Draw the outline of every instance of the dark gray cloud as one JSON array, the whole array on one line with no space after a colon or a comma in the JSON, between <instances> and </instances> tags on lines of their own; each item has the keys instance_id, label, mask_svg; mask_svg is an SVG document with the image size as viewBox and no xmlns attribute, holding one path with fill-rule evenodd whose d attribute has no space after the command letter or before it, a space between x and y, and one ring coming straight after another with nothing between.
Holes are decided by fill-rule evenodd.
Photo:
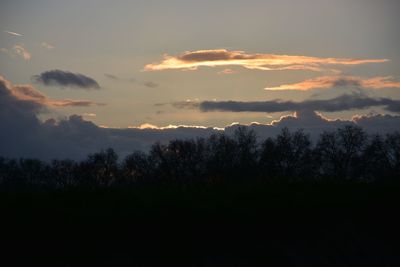
<instances>
[{"instance_id":1,"label":"dark gray cloud","mask_svg":"<svg viewBox=\"0 0 400 267\"><path fill-rule=\"evenodd\" d=\"M400 112L400 100L395 100L387 98L372 98L360 95L342 95L331 99L319 100L306 100L301 102L285 101L274 100L268 101L255 101L251 102L233 101L206 101L198 103L185 103L181 102L175 103L172 105L177 108L198 108L202 111L206 112L211 111L246 112L280 112L302 110L312 110L329 112L362 109L377 106L382 106L385 110L393 112Z\"/></svg>"},{"instance_id":2,"label":"dark gray cloud","mask_svg":"<svg viewBox=\"0 0 400 267\"><path fill-rule=\"evenodd\" d=\"M93 79L89 77L79 73L74 73L66 71L58 70L49 70L51 71L46 71L38 75L33 76L32 79L36 82L41 83L47 86L55 86L53 85L64 87L68 87L84 89L99 89L100 85Z\"/></svg>"}]
</instances>

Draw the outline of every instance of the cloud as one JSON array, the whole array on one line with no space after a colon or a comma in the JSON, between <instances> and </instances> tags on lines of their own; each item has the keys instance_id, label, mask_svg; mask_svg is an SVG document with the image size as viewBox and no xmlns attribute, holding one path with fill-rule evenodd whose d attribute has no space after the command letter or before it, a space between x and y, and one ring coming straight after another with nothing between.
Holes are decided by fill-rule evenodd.
<instances>
[{"instance_id":1,"label":"cloud","mask_svg":"<svg viewBox=\"0 0 400 267\"><path fill-rule=\"evenodd\" d=\"M84 107L96 105L101 105L103 104L93 102L88 100L82 100L60 99L55 99L49 98L42 93L36 89L31 85L13 85L8 81L4 77L0 76L0 86L3 94L7 95L9 99L14 99L11 101L19 105L23 102L25 106L35 107L35 113L39 112L40 110L44 110L48 107L66 107L70 106L79 107Z\"/></svg>"},{"instance_id":2,"label":"cloud","mask_svg":"<svg viewBox=\"0 0 400 267\"><path fill-rule=\"evenodd\" d=\"M116 81L127 82L132 83L136 83L144 86L150 88L155 88L159 86L159 84L152 81L139 81L133 78L128 79L124 78L121 78L115 75L111 74L104 74L104 76L111 80Z\"/></svg>"},{"instance_id":3,"label":"cloud","mask_svg":"<svg viewBox=\"0 0 400 267\"><path fill-rule=\"evenodd\" d=\"M31 59L31 55L24 46L23 44L15 44L12 49L14 53L15 54L21 57L25 60L29 60Z\"/></svg>"},{"instance_id":4,"label":"cloud","mask_svg":"<svg viewBox=\"0 0 400 267\"><path fill-rule=\"evenodd\" d=\"M127 128L132 129L150 129L157 130L176 129L183 128L202 129L207 129L211 128L214 130L222 131L225 128L211 127L202 126L194 125L174 125L170 124L166 126L162 126L160 127L149 123L145 123L138 126L130 126Z\"/></svg>"},{"instance_id":5,"label":"cloud","mask_svg":"<svg viewBox=\"0 0 400 267\"><path fill-rule=\"evenodd\" d=\"M85 113L81 116L88 117L95 117L98 115L94 113Z\"/></svg>"},{"instance_id":6,"label":"cloud","mask_svg":"<svg viewBox=\"0 0 400 267\"><path fill-rule=\"evenodd\" d=\"M296 90L305 91L315 89L325 89L337 87L352 87L352 86L365 88L368 89L398 88L400 88L400 82L394 81L392 76L388 76L382 77L381 76L365 79L355 76L324 76L305 80L301 82L290 84L284 84L279 86L273 87L268 87L264 90L276 91L281 90Z\"/></svg>"},{"instance_id":7,"label":"cloud","mask_svg":"<svg viewBox=\"0 0 400 267\"><path fill-rule=\"evenodd\" d=\"M36 82L41 83L47 86L51 86L55 85L63 87L67 87L85 89L99 89L100 87L98 83L93 79L89 77L82 74L59 70L50 70L34 76L31 78Z\"/></svg>"},{"instance_id":8,"label":"cloud","mask_svg":"<svg viewBox=\"0 0 400 267\"><path fill-rule=\"evenodd\" d=\"M214 50L207 50L189 51L177 56L164 55L164 59L158 63L147 64L143 69L147 71L157 71L174 69L185 70L195 70L199 67L204 66L208 67L241 66L248 69L265 70L302 70L319 71L326 70L328 66L337 66L335 65L350 66L371 63L382 63L388 61L387 59L364 59L342 58L326 58L305 56L293 55L261 54L248 54L243 51L231 51L224 49L216 49Z\"/></svg>"},{"instance_id":9,"label":"cloud","mask_svg":"<svg viewBox=\"0 0 400 267\"><path fill-rule=\"evenodd\" d=\"M149 124L143 124L137 127L120 129L100 127L89 121L85 120L80 116L74 115L59 121L52 119L42 122L38 120L37 115L48 107L43 104L47 98L31 86L14 86L4 78L0 76L0 123L1 127L0 136L0 156L11 157L31 157L46 160L68 158L78 160L85 158L89 154L110 147L114 148L122 158L135 150L148 150L152 144L158 141L164 143L171 140L203 137L205 138L216 133L224 133L231 135L240 125L236 124L228 126L223 129L202 126L172 125L161 127ZM347 124L354 124L362 126L369 134L378 131L382 134L400 130L400 116L381 115L367 116L356 116L351 120L331 120L324 118L321 114L308 110L297 111L294 115L284 116L270 124L254 123L246 127L255 131L260 140L276 135L284 127L294 130L301 128L315 138L323 131L332 130Z\"/></svg>"},{"instance_id":10,"label":"cloud","mask_svg":"<svg viewBox=\"0 0 400 267\"><path fill-rule=\"evenodd\" d=\"M363 109L376 106L381 106L386 110L392 112L400 112L400 100L395 100L388 98L372 98L356 94L350 95L345 94L331 99L315 100L307 100L299 102L275 100L265 101L253 101L249 102L239 101L211 101L195 102L189 101L172 103L172 106L179 109L199 109L204 112L216 111L229 112L280 112L302 110L312 110L330 112Z\"/></svg>"},{"instance_id":11,"label":"cloud","mask_svg":"<svg viewBox=\"0 0 400 267\"><path fill-rule=\"evenodd\" d=\"M218 72L218 74L226 74L226 75L230 74L234 74L237 72L231 69L227 68L223 70Z\"/></svg>"},{"instance_id":12,"label":"cloud","mask_svg":"<svg viewBox=\"0 0 400 267\"><path fill-rule=\"evenodd\" d=\"M143 85L149 88L155 88L159 86L157 83L150 81L145 81L144 80Z\"/></svg>"},{"instance_id":13,"label":"cloud","mask_svg":"<svg viewBox=\"0 0 400 267\"><path fill-rule=\"evenodd\" d=\"M147 151L156 141L164 143L176 139L184 139L201 137L205 138L213 134L220 133L231 135L240 125L236 124L228 126L223 129L201 126L179 125L170 125L161 127L150 124L143 124L137 127L125 128L120 129L100 127L92 122L85 120L82 116L74 115L60 120L50 119L44 122L40 121L36 116L48 108L48 98L30 85L22 85L14 86L4 78L0 76L0 156L16 158L20 157L31 158L38 158L43 160L60 159L68 158L78 160L84 159L89 153L93 153L109 147L115 149L118 154L123 157L136 150ZM382 134L395 131L400 131L400 116L383 115L361 116L354 116L352 120L331 120L314 111L306 110L301 110L292 115L284 116L270 124L254 123L246 127L255 131L260 141L268 137L275 136L284 127L288 127L291 131L301 128L315 139L322 131L331 130L350 124L361 125L369 134L378 132ZM88 112L86 116L91 117Z\"/></svg>"},{"instance_id":14,"label":"cloud","mask_svg":"<svg viewBox=\"0 0 400 267\"><path fill-rule=\"evenodd\" d=\"M25 48L23 44L16 44L10 49L5 48L1 48L0 51L7 54L12 57L13 57L17 56L22 58L27 61L31 59L31 55L27 49Z\"/></svg>"},{"instance_id":15,"label":"cloud","mask_svg":"<svg viewBox=\"0 0 400 267\"><path fill-rule=\"evenodd\" d=\"M327 131L333 131L340 127L347 125L356 125L361 127L369 134L375 134L377 133L382 134L391 133L396 131L400 131L400 116L384 115L381 114L365 116L354 116L351 120L329 119L316 111L306 110L297 111L292 115L283 116L279 119L267 124L254 123L247 126L250 129L254 130L261 139L264 139L268 137L274 137L285 127L292 131L303 129L305 133L310 134L312 140L316 141L321 133ZM239 127L244 125L237 124L225 128L225 133L231 134Z\"/></svg>"},{"instance_id":16,"label":"cloud","mask_svg":"<svg viewBox=\"0 0 400 267\"><path fill-rule=\"evenodd\" d=\"M0 156L17 157L33 157L45 160L68 158L79 160L85 158L87 154L97 152L102 149L112 147L122 158L136 150L146 151L156 142L165 143L173 139L206 138L213 134L222 133L230 135L241 125L237 124L228 126L224 129L198 126L183 126L171 125L163 127L147 124L136 127L122 129L106 128L100 127L89 121L84 120L81 116L74 115L60 121L50 120L42 123L33 118L34 122L28 122L14 118L12 131L0 131L0 144L2 148ZM382 134L400 130L400 116L380 115L365 117L357 117L352 120L329 120L317 113L310 111L308 112L298 112L293 115L285 116L270 124L255 123L245 126L255 131L260 141L268 137L272 137L279 133L283 127L288 127L292 132L301 128L315 140L320 133L350 124L361 125L369 134L378 131ZM10 125L5 123L0 115L0 123L8 129ZM13 132L18 127L24 131ZM375 126L379 124L379 129Z\"/></svg>"},{"instance_id":17,"label":"cloud","mask_svg":"<svg viewBox=\"0 0 400 267\"><path fill-rule=\"evenodd\" d=\"M46 42L42 42L41 45L42 47L46 49L51 50L55 48L54 46Z\"/></svg>"},{"instance_id":18,"label":"cloud","mask_svg":"<svg viewBox=\"0 0 400 267\"><path fill-rule=\"evenodd\" d=\"M197 101L190 101L186 100L188 101L180 101L171 103L171 104L174 108L181 109L198 109L200 106L201 102ZM161 105L166 103L158 103L155 105Z\"/></svg>"},{"instance_id":19,"label":"cloud","mask_svg":"<svg viewBox=\"0 0 400 267\"><path fill-rule=\"evenodd\" d=\"M31 117L38 113L46 107L40 103L36 101L32 101L22 98L21 100L18 96L23 90L16 88L8 81L4 77L0 76L0 108L2 116L7 113L11 120L15 114L16 117L26 117L24 116ZM35 95L35 93L31 93L31 95ZM29 92L27 95L29 96Z\"/></svg>"},{"instance_id":20,"label":"cloud","mask_svg":"<svg viewBox=\"0 0 400 267\"><path fill-rule=\"evenodd\" d=\"M4 31L4 32L9 34L12 35L21 37L24 35L15 32L9 31Z\"/></svg>"},{"instance_id":21,"label":"cloud","mask_svg":"<svg viewBox=\"0 0 400 267\"><path fill-rule=\"evenodd\" d=\"M106 74L108 73L105 74L103 75L109 79L116 81L120 80L120 78L114 75L110 74Z\"/></svg>"}]
</instances>

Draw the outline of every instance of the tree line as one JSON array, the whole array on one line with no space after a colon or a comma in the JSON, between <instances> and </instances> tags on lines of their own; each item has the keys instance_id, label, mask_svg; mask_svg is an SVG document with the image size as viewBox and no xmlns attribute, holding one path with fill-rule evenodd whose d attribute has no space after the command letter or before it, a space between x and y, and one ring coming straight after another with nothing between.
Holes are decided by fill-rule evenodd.
<instances>
[{"instance_id":1,"label":"tree line","mask_svg":"<svg viewBox=\"0 0 400 267\"><path fill-rule=\"evenodd\" d=\"M207 138L171 141L167 144L155 143L148 152L136 151L121 160L112 148L89 155L85 160L79 162L68 159L46 162L35 159L16 159L0 158L0 187L4 189L32 188L52 189L125 187L143 184L175 184L188 185L198 183L205 183L209 184L231 182L306 183L394 183L400 181L400 133L396 132L383 136L378 134L369 137L360 127L349 125L334 131L322 133L317 141L313 144L309 135L300 130L292 132L285 128L276 136L259 142L255 132L245 127L239 127L232 136L221 134L215 134Z\"/></svg>"}]
</instances>

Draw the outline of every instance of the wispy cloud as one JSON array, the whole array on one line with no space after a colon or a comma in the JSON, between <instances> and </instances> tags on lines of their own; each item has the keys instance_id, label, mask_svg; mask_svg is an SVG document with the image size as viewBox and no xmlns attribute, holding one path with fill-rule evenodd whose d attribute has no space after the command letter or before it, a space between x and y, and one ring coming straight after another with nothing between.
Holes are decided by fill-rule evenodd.
<instances>
[{"instance_id":1,"label":"wispy cloud","mask_svg":"<svg viewBox=\"0 0 400 267\"><path fill-rule=\"evenodd\" d=\"M7 54L11 57L13 57L17 56L22 58L27 61L31 59L31 53L27 50L23 44L17 44L10 48L11 49L4 48L0 48L0 52L6 53Z\"/></svg>"},{"instance_id":2,"label":"wispy cloud","mask_svg":"<svg viewBox=\"0 0 400 267\"><path fill-rule=\"evenodd\" d=\"M400 82L394 81L394 78L390 76L381 77L381 76L365 79L360 77L354 76L323 76L319 77L305 80L301 82L289 84L285 84L274 87L266 87L265 90L275 91L284 90L296 90L305 91L315 89L325 89L337 87L344 87L353 86L371 89L396 88L400 88Z\"/></svg>"},{"instance_id":3,"label":"wispy cloud","mask_svg":"<svg viewBox=\"0 0 400 267\"><path fill-rule=\"evenodd\" d=\"M100 89L100 85L94 79L82 74L59 70L50 70L34 76L31 78L36 82L41 83L47 86L51 86L55 85L63 87L69 87L83 89Z\"/></svg>"},{"instance_id":4,"label":"wispy cloud","mask_svg":"<svg viewBox=\"0 0 400 267\"><path fill-rule=\"evenodd\" d=\"M248 54L243 51L231 51L224 49L217 49L213 50L207 50L189 51L177 56L164 55L162 62L149 64L143 68L147 71L156 71L176 69L181 70L195 70L199 67L211 67L240 66L248 69L265 70L304 70L317 71L328 70L327 66L351 66L370 63L382 63L388 61L388 59L365 59L343 58L326 58L295 55L260 54Z\"/></svg>"},{"instance_id":5,"label":"wispy cloud","mask_svg":"<svg viewBox=\"0 0 400 267\"><path fill-rule=\"evenodd\" d=\"M159 84L155 82L151 81L141 81L134 78L126 79L128 78L122 78L115 75L106 73L104 76L111 80L116 81L124 82L135 83L150 88L155 88L159 86Z\"/></svg>"},{"instance_id":6,"label":"wispy cloud","mask_svg":"<svg viewBox=\"0 0 400 267\"><path fill-rule=\"evenodd\" d=\"M103 75L109 79L116 81L122 80L120 78L112 74L106 74L108 73L105 74Z\"/></svg>"},{"instance_id":7,"label":"wispy cloud","mask_svg":"<svg viewBox=\"0 0 400 267\"><path fill-rule=\"evenodd\" d=\"M51 50L55 48L56 47L46 42L42 42L41 45L42 47L46 49Z\"/></svg>"},{"instance_id":8,"label":"wispy cloud","mask_svg":"<svg viewBox=\"0 0 400 267\"><path fill-rule=\"evenodd\" d=\"M4 31L4 32L9 34L12 35L21 37L24 35L15 32L9 31Z\"/></svg>"},{"instance_id":9,"label":"wispy cloud","mask_svg":"<svg viewBox=\"0 0 400 267\"><path fill-rule=\"evenodd\" d=\"M23 44L17 44L13 46L12 49L14 53L15 54L21 57L25 60L29 60L31 59L31 55L29 51L25 48Z\"/></svg>"}]
</instances>

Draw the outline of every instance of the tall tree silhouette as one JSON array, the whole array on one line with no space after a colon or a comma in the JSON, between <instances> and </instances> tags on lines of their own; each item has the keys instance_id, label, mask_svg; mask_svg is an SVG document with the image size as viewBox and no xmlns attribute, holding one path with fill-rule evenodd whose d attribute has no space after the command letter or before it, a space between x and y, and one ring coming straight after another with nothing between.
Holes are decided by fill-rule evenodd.
<instances>
[{"instance_id":1,"label":"tall tree silhouette","mask_svg":"<svg viewBox=\"0 0 400 267\"><path fill-rule=\"evenodd\" d=\"M51 177L53 178L55 187L58 188L71 188L75 187L79 185L79 181L76 179L77 175L76 171L76 163L72 160L67 160L69 159L65 160L53 160L51 164Z\"/></svg>"},{"instance_id":2,"label":"tall tree silhouette","mask_svg":"<svg viewBox=\"0 0 400 267\"><path fill-rule=\"evenodd\" d=\"M277 176L281 179L290 179L294 178L298 179L303 178L310 178L308 176L312 176L310 162L311 164L311 144L310 137L301 130L291 133L287 128L283 128L278 136L274 139L268 139L263 143L262 148L260 163L262 165L265 172L272 174L272 176Z\"/></svg>"},{"instance_id":3,"label":"tall tree silhouette","mask_svg":"<svg viewBox=\"0 0 400 267\"><path fill-rule=\"evenodd\" d=\"M345 126L345 127L337 129L336 132L325 132L321 134L316 150L321 161L321 171L323 175L329 176L338 180L347 180L351 178L354 179L358 178L357 172L361 162L361 154L366 144L367 137L364 131L360 127L349 125Z\"/></svg>"},{"instance_id":4,"label":"tall tree silhouette","mask_svg":"<svg viewBox=\"0 0 400 267\"><path fill-rule=\"evenodd\" d=\"M207 172L209 176L208 179L212 182L219 182L225 179L230 178L234 176L234 170L236 159L237 148L236 143L233 139L228 136L224 134L215 134L211 136L207 141L206 156L207 154L206 164Z\"/></svg>"},{"instance_id":5,"label":"tall tree silhouette","mask_svg":"<svg viewBox=\"0 0 400 267\"><path fill-rule=\"evenodd\" d=\"M80 169L81 179L87 186L92 187L107 187L111 185L116 182L117 177L119 169L118 166L118 156L113 149L109 148L107 150L92 154L88 156L87 160L81 163L79 167Z\"/></svg>"},{"instance_id":6,"label":"tall tree silhouette","mask_svg":"<svg viewBox=\"0 0 400 267\"><path fill-rule=\"evenodd\" d=\"M237 147L235 163L236 165L236 174L244 179L248 179L256 174L256 168L258 160L258 156L257 137L253 130L248 130L248 128L242 126L235 130L233 137Z\"/></svg>"},{"instance_id":7,"label":"tall tree silhouette","mask_svg":"<svg viewBox=\"0 0 400 267\"><path fill-rule=\"evenodd\" d=\"M122 165L122 169L121 176L122 174L121 183L126 184L143 183L149 181L152 175L152 171L155 169L152 162L148 155L140 151L136 151L125 158Z\"/></svg>"}]
</instances>

